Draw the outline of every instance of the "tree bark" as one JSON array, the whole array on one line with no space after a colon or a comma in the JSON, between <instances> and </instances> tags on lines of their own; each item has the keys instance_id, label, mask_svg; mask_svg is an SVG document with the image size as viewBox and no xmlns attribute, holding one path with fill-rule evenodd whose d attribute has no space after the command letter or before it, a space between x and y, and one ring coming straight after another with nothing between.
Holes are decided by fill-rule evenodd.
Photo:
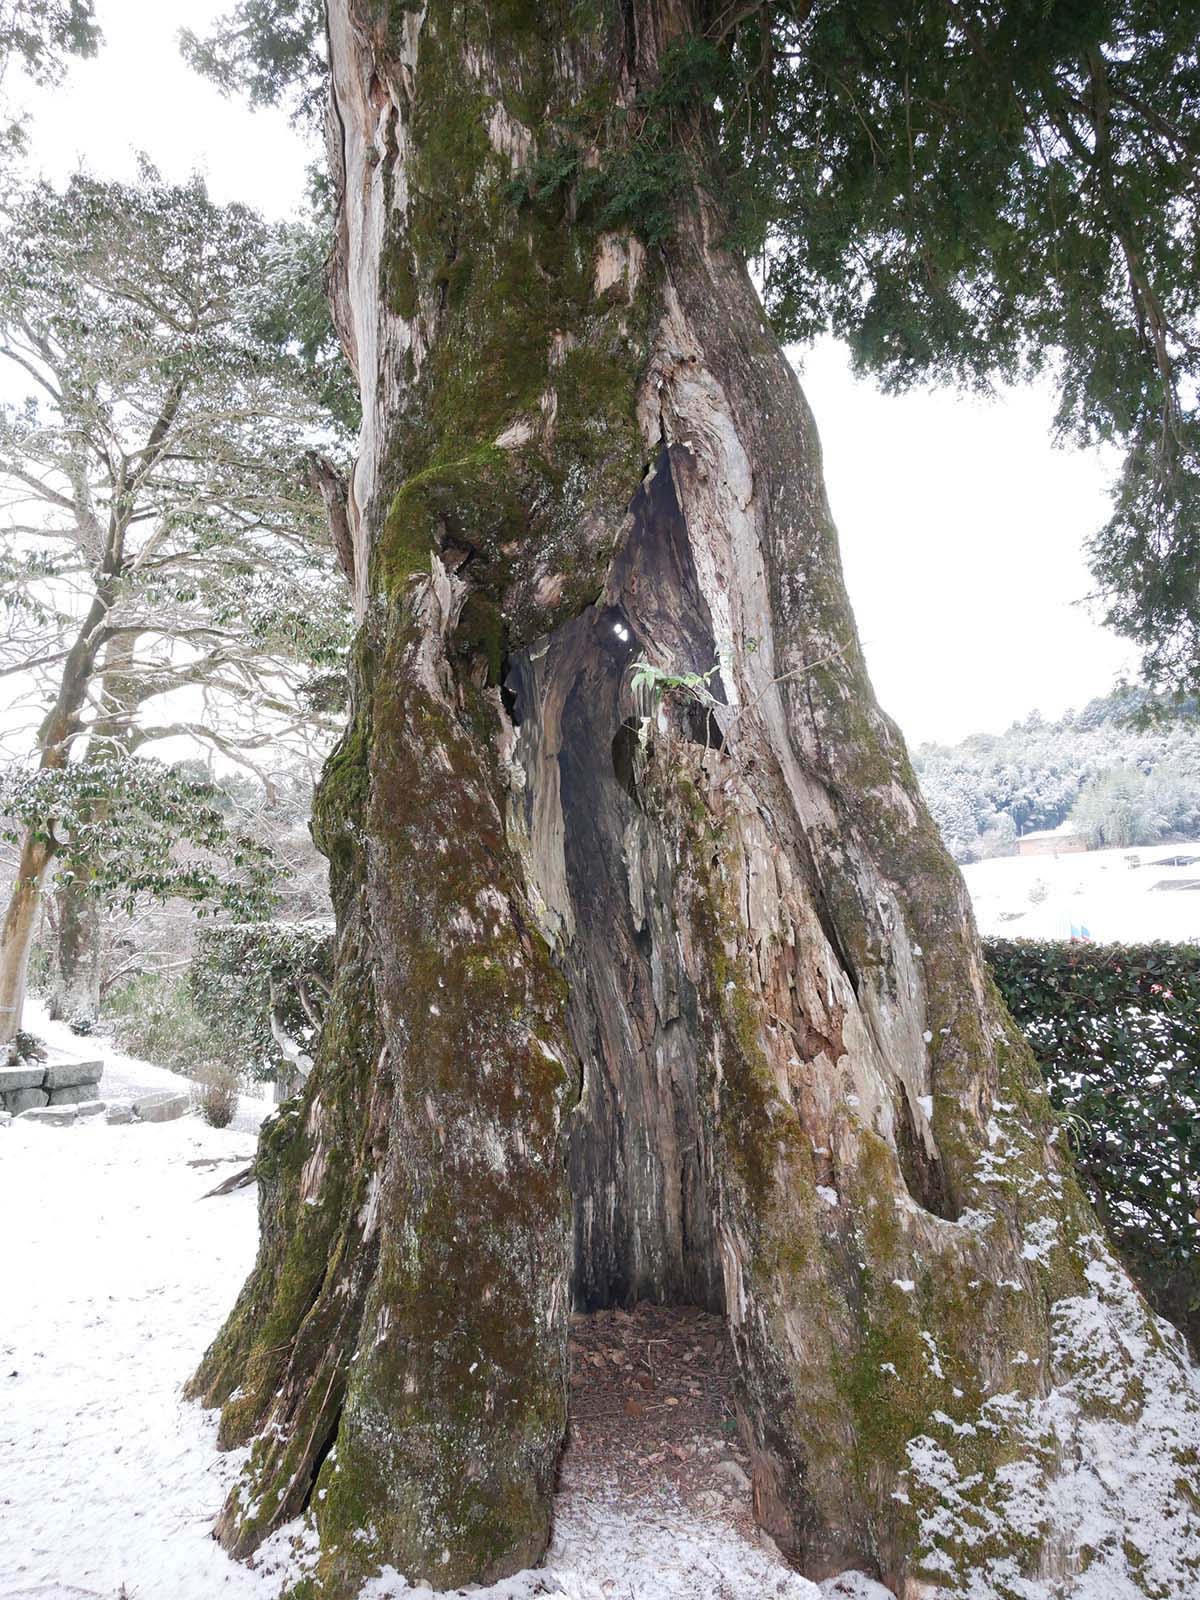
<instances>
[{"instance_id":1,"label":"tree bark","mask_svg":"<svg viewBox=\"0 0 1200 1600\"><path fill-rule=\"evenodd\" d=\"M99 1018L105 965L104 928L101 903L89 885L89 870L86 862L73 858L69 843L64 849L54 893L57 915L49 1015L89 1032ZM131 673L140 636L130 630L108 639L98 686L99 710L87 730L86 762L128 753L139 687ZM89 808L92 822L102 822L110 807L102 800Z\"/></svg>"},{"instance_id":2,"label":"tree bark","mask_svg":"<svg viewBox=\"0 0 1200 1600\"><path fill-rule=\"evenodd\" d=\"M10 1042L21 1029L29 962L36 934L41 903L41 892L53 854L52 844L29 831L23 839L16 875L0 933L0 1045Z\"/></svg>"},{"instance_id":3,"label":"tree bark","mask_svg":"<svg viewBox=\"0 0 1200 1600\"><path fill-rule=\"evenodd\" d=\"M41 898L47 876L58 849L49 818L44 827L25 829L16 875L0 933L0 1045L11 1041L21 1028L29 961L37 929ZM36 745L40 770L61 770L69 762L72 745L81 728L79 717L96 667L97 655L105 639L104 625L115 595L115 565L110 559L100 573L93 598L65 660L56 698L39 727Z\"/></svg>"},{"instance_id":4,"label":"tree bark","mask_svg":"<svg viewBox=\"0 0 1200 1600\"><path fill-rule=\"evenodd\" d=\"M327 458L311 451L305 459L309 484L320 497L325 507L332 543L340 566L353 593L355 586L353 539L350 530L347 507L348 487L342 476Z\"/></svg>"},{"instance_id":5,"label":"tree bark","mask_svg":"<svg viewBox=\"0 0 1200 1600\"><path fill-rule=\"evenodd\" d=\"M56 921L49 1014L52 1019L66 1021L82 1032L90 1032L99 1016L103 973L104 940L99 901L88 890L86 879L72 877L64 882L60 876L54 890Z\"/></svg>"},{"instance_id":6,"label":"tree bark","mask_svg":"<svg viewBox=\"0 0 1200 1600\"><path fill-rule=\"evenodd\" d=\"M348 508L361 616L353 722L322 783L315 828L332 864L339 925L335 991L314 1074L263 1137L260 1258L192 1390L223 1409L221 1441L252 1447L216 1532L237 1555L306 1507L320 1532L317 1591L345 1597L383 1563L440 1586L490 1580L538 1559L549 1535L552 1480L566 1420L565 1330L568 1308L680 1299L724 1311L740 1372L740 1411L759 1520L809 1576L862 1567L906 1595L1069 1594L1086 1555L1070 1500L1089 1447L1062 1419L1064 1385L1116 1382L1127 1442L1145 1426L1129 1354L1136 1340L1195 1440L1195 1409L1179 1358L1111 1263L1070 1173L1038 1074L986 974L962 882L924 809L899 734L875 705L846 600L812 421L746 274L699 193L652 251L558 193L518 208L511 180L580 107L631 108L692 8L640 0L610 24L581 24L578 8L431 3L418 10L341 0L330 5L335 151L344 193L334 305L361 380L365 425ZM633 692L638 660L670 676L709 674L711 701ZM1111 1495L1111 1527L1087 1534L1120 1561L1142 1513ZM1170 1560L1185 1560L1191 1515L1164 1478L1154 1512L1171 1521ZM1191 1476L1184 1443L1171 1456L1170 1483ZM632 123L596 117L599 146Z\"/></svg>"}]
</instances>

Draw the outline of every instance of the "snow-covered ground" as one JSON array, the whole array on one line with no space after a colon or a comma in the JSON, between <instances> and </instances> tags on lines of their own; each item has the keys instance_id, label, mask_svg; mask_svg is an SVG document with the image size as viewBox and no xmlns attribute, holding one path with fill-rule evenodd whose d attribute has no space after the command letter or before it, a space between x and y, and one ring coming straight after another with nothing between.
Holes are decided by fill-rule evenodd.
<instances>
[{"instance_id":1,"label":"snow-covered ground","mask_svg":"<svg viewBox=\"0 0 1200 1600\"><path fill-rule=\"evenodd\" d=\"M0 1130L0 1532L0 1600L272 1600L304 1569L305 1529L293 1523L259 1550L253 1567L230 1561L209 1533L243 1457L215 1450L216 1417L183 1400L179 1391L226 1314L254 1257L256 1210L253 1188L202 1198L250 1157L264 1103L244 1100L235 1127L213 1131L194 1116L166 1124L44 1126L18 1119ZM1178 1466L1200 1446L1200 1388L1172 1353L1179 1341L1148 1345L1142 1308L1097 1241L1089 1276L1097 1292L1058 1303L1055 1336L1064 1349L1089 1351L1081 1371L1098 1377L1096 1395L1069 1375L1027 1419L1031 1445L1042 1451L1048 1428L1059 1435L1068 1470L1051 1486L1034 1469L1010 1483L1013 1526L1035 1528L1052 1496L1066 1528L1082 1528L1095 1557L1079 1600L1126 1600L1150 1592L1187 1600L1200 1540L1177 1490ZM846 1573L817 1587L790 1570L767 1543L683 1505L666 1485L657 1493L565 1470L554 1539L545 1567L471 1593L475 1600L708 1600L889 1600L888 1591L865 1577ZM970 1543L979 1533L946 1448L924 1437L912 1463L940 1492L923 1529L933 1558L944 1535ZM102 1093L127 1095L186 1081L88 1040L107 1060ZM366 1584L360 1600L429 1596L389 1570ZM992 1580L991 1567L972 1572L962 1600L993 1600L1016 1589ZM1129 1575L1135 1557L1156 1584L1152 1591Z\"/></svg>"},{"instance_id":2,"label":"snow-covered ground","mask_svg":"<svg viewBox=\"0 0 1200 1600\"><path fill-rule=\"evenodd\" d=\"M1098 942L1200 941L1200 843L1171 843L1148 847L1045 856L999 858L966 865L963 870L981 933L1001 937L1068 938L1081 929ZM1163 866L1164 861L1191 856L1197 858L1194 866Z\"/></svg>"},{"instance_id":3,"label":"snow-covered ground","mask_svg":"<svg viewBox=\"0 0 1200 1600\"><path fill-rule=\"evenodd\" d=\"M57 1129L18 1120L0 1130L0 1217L4 1217L0 1322L0 1600L273 1600L295 1568L288 1535L275 1537L252 1568L231 1561L210 1537L210 1527L243 1458L215 1450L216 1416L182 1400L179 1390L219 1327L252 1262L257 1234L254 1189L205 1200L204 1193L249 1160L266 1103L244 1099L234 1126L218 1132L192 1116L173 1123L109 1127L101 1121ZM767 1549L721 1525L700 1521L669 1494L633 1502L614 1483L611 1493L563 1494L547 1568L476 1593L476 1600L523 1600L554 1594L578 1600L687 1600L709 1594L729 1600L887 1600L888 1590L850 1573L818 1588L795 1574ZM78 1040L34 1011L28 1024L53 1043L106 1057L101 1094L109 1100L187 1083L174 1074L115 1052L103 1039ZM391 1572L367 1585L363 1599L414 1593Z\"/></svg>"},{"instance_id":4,"label":"snow-covered ground","mask_svg":"<svg viewBox=\"0 0 1200 1600\"><path fill-rule=\"evenodd\" d=\"M45 1007L36 997L29 997L24 1008L23 1025L27 1030L53 1047L90 1059L104 1058L105 1072L97 1093L107 1103L126 1101L161 1090L189 1093L194 1086L191 1080L166 1068L120 1052L102 1035L80 1037L74 1034L66 1023L51 1021ZM272 1108L271 1100L241 1095L231 1131L255 1135L262 1121ZM254 1142L240 1141L252 1152ZM270 1095L270 1085L263 1085L264 1094ZM0 1600L8 1600L1 1589Z\"/></svg>"},{"instance_id":5,"label":"snow-covered ground","mask_svg":"<svg viewBox=\"0 0 1200 1600\"><path fill-rule=\"evenodd\" d=\"M253 1260L257 1211L252 1187L219 1197L203 1196L248 1160L266 1103L244 1099L232 1128L213 1131L194 1116L163 1124L45 1126L18 1119L0 1130L0 1520L0 1600L273 1600L304 1568L305 1530L296 1523L263 1546L252 1567L230 1561L209 1534L243 1457L215 1450L216 1417L183 1400L179 1390L219 1327ZM1069 1378L1028 1422L1031 1441L1056 1430L1070 1468L1055 1485L1014 1479L1013 1524L1035 1527L1051 1492L1067 1509L1063 1527L1085 1527L1097 1555L1080 1600L1128 1600L1144 1591L1128 1572L1130 1549L1170 1600L1189 1600L1194 1531L1176 1491L1177 1467L1200 1444L1200 1389L1170 1350L1147 1345L1142 1309L1097 1242L1089 1277L1098 1292L1058 1303L1055 1334L1064 1348L1092 1350L1083 1372L1099 1375L1101 1408ZM698 1600L888 1600L888 1590L854 1573L815 1586L789 1569L768 1544L683 1504L670 1489L632 1491L620 1478L572 1474L569 1455L545 1567L473 1593L474 1600ZM175 1075L116 1053L102 1039L88 1041L107 1061L101 1093L110 1098L186 1083ZM913 1465L947 1490L930 1515L933 1550L958 1504L953 1462L930 1437ZM365 1585L361 1600L428 1595L389 1570ZM1013 1589L992 1583L989 1568L961 1589L964 1600L990 1600ZM1130 1384L1144 1391L1141 1422L1124 1421ZM70 1036L34 1017L55 1044Z\"/></svg>"}]
</instances>

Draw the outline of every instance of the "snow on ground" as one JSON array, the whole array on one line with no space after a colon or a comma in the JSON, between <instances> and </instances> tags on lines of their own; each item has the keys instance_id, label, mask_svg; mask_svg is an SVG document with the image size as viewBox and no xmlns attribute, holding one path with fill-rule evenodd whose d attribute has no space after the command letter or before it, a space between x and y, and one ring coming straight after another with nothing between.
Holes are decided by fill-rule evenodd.
<instances>
[{"instance_id":1,"label":"snow on ground","mask_svg":"<svg viewBox=\"0 0 1200 1600\"><path fill-rule=\"evenodd\" d=\"M24 1028L48 1044L78 1057L104 1060L105 1068L97 1095L107 1103L131 1100L140 1096L163 1090L189 1093L194 1083L181 1074L120 1052L103 1034L78 1037L65 1022L51 1021L43 1004L34 997L29 997L24 1008ZM253 1135L272 1107L271 1100L242 1095L231 1130ZM264 1091L269 1094L269 1086L263 1085Z\"/></svg>"},{"instance_id":2,"label":"snow on ground","mask_svg":"<svg viewBox=\"0 0 1200 1600\"><path fill-rule=\"evenodd\" d=\"M95 1121L57 1129L18 1120L0 1130L0 1214L5 1220L0 1326L0 1600L274 1600L287 1577L296 1573L286 1535L271 1541L253 1569L229 1559L209 1536L213 1521L243 1456L215 1450L216 1416L182 1400L179 1390L219 1327L252 1262L256 1240L256 1195L251 1187L217 1199L200 1197L249 1159L266 1103L244 1099L234 1127L215 1131L193 1116L172 1123L113 1127ZM555 1539L546 1568L475 1593L475 1600L526 1600L554 1594L576 1600L687 1600L702 1594L729 1600L887 1600L889 1592L854 1573L814 1587L758 1543L698 1518L669 1493L632 1499L615 1483L609 1491L567 1492L559 1499ZM172 1072L122 1055L101 1038L79 1040L34 1011L28 1024L51 1043L106 1058L101 1097L116 1099L187 1083ZM390 1572L368 1584L363 1598L418 1593Z\"/></svg>"},{"instance_id":3,"label":"snow on ground","mask_svg":"<svg viewBox=\"0 0 1200 1600\"><path fill-rule=\"evenodd\" d=\"M271 1540L251 1567L232 1562L210 1538L211 1525L243 1458L215 1450L216 1416L182 1400L180 1390L229 1309L255 1254L256 1205L252 1187L216 1198L201 1197L250 1157L263 1102L243 1102L238 1127L214 1131L193 1116L171 1123L112 1127L91 1121L60 1129L19 1120L0 1128L0 1214L5 1223L0 1323L0 1600L273 1600L302 1571L304 1531L297 1523ZM1155 1576L1156 1592L1184 1599L1190 1580L1176 1581L1193 1553L1187 1507L1175 1492L1176 1462L1189 1458L1200 1437L1200 1390L1168 1350L1148 1351L1141 1305L1096 1243L1095 1294L1056 1306L1056 1328L1066 1350L1091 1349L1083 1369L1101 1380L1098 1411L1067 1382L1029 1420L1031 1441L1043 1440L1047 1423L1059 1432L1070 1470L1049 1487L1035 1473L1013 1479L1013 1525L1034 1527L1049 1497L1067 1507L1062 1526L1092 1529L1086 1541L1101 1549L1085 1591L1090 1600L1122 1600L1144 1591L1127 1572L1131 1550ZM854 1573L815 1586L788 1569L768 1544L684 1505L673 1492L572 1472L569 1455L546 1567L472 1593L475 1600L694 1600L888 1600L888 1590ZM107 1057L103 1091L129 1094L178 1082L174 1075L118 1055L102 1041L87 1041ZM950 1455L932 1438L912 1442L945 1470L930 1523L933 1554L961 1498ZM362 1600L431 1594L386 1571L364 1587ZM981 1567L956 1593L979 1600L1010 1591ZM969 1506L962 1533L968 1547L976 1529Z\"/></svg>"},{"instance_id":4,"label":"snow on ground","mask_svg":"<svg viewBox=\"0 0 1200 1600\"><path fill-rule=\"evenodd\" d=\"M1004 857L970 864L962 868L981 933L992 937L1068 938L1080 928L1098 942L1200 941L1200 843L1170 843L1149 847L1066 853L1056 856ZM1196 857L1195 866L1165 866L1160 863L1179 857Z\"/></svg>"},{"instance_id":5,"label":"snow on ground","mask_svg":"<svg viewBox=\"0 0 1200 1600\"><path fill-rule=\"evenodd\" d=\"M615 1482L606 1493L592 1490L585 1496L567 1491L558 1501L554 1539L547 1562L551 1570L563 1573L565 1594L575 1595L574 1582L582 1599L626 1600L629 1595L651 1600L798 1600L894 1600L891 1591L854 1572L818 1586L799 1576L774 1555L738 1533L686 1510L670 1492L634 1503ZM584 1574L595 1587L583 1587Z\"/></svg>"},{"instance_id":6,"label":"snow on ground","mask_svg":"<svg viewBox=\"0 0 1200 1600\"><path fill-rule=\"evenodd\" d=\"M207 1535L236 1463L214 1451L215 1421L179 1401L178 1386L195 1366L253 1258L255 1191L203 1202L198 1197L236 1167L190 1167L202 1155L251 1157L253 1144L247 1133L218 1132L192 1117L171 1123L109 1127L91 1122L58 1129L17 1121L0 1131L0 1213L5 1220L3 1309L0 1326L0 1597L94 1595L199 1600L264 1594L259 1579L227 1560Z\"/></svg>"}]
</instances>

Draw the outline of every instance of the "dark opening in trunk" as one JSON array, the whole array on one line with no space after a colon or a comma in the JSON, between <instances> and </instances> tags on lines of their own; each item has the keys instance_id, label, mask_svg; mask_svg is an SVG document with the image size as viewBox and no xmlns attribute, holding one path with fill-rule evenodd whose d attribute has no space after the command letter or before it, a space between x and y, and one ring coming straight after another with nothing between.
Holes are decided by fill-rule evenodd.
<instances>
[{"instance_id":1,"label":"dark opening in trunk","mask_svg":"<svg viewBox=\"0 0 1200 1600\"><path fill-rule=\"evenodd\" d=\"M719 747L719 730L708 708L685 696L680 707L635 690L630 679L640 659L675 675L705 674L713 667L718 645L699 589L665 451L632 503L632 525L604 593L591 608L510 662L504 693L516 731L515 758L525 772L524 811L537 883L559 962L570 983L569 1021L584 1077L567 1149L575 1236L574 1300L583 1309L671 1302L724 1311L724 1291L710 1203L696 993L683 967L672 909L674 862L636 778L639 739L661 713L683 736Z\"/></svg>"}]
</instances>

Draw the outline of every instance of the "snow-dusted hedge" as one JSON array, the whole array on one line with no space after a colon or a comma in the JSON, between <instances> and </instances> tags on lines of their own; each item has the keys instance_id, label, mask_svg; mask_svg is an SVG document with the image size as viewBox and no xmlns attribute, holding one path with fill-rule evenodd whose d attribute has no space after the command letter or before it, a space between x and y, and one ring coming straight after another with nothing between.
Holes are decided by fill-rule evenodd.
<instances>
[{"instance_id":1,"label":"snow-dusted hedge","mask_svg":"<svg viewBox=\"0 0 1200 1600\"><path fill-rule=\"evenodd\" d=\"M1160 942L1136 946L995 938L984 945L998 985L1039 1060L1055 1104L1065 1113L1081 1176L1113 1240L1156 1307L1200 1342L1200 1125L1200 946Z\"/></svg>"},{"instance_id":2,"label":"snow-dusted hedge","mask_svg":"<svg viewBox=\"0 0 1200 1600\"><path fill-rule=\"evenodd\" d=\"M200 931L189 977L195 1007L222 1039L222 1056L241 1071L259 1078L273 1078L288 1068L280 1037L312 1054L332 973L334 928L331 922L322 921L261 921L211 926Z\"/></svg>"}]
</instances>

